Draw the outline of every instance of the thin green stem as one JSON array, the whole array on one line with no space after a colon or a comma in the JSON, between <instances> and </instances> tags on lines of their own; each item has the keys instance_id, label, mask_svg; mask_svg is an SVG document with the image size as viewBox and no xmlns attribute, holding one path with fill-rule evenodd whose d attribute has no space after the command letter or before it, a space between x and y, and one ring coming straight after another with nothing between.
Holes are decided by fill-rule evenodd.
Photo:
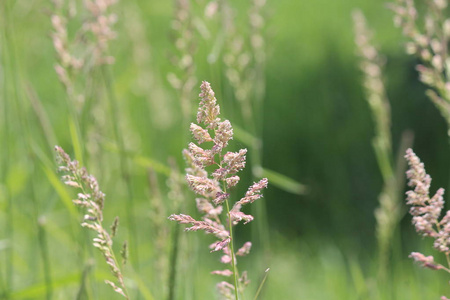
<instances>
[{"instance_id":1,"label":"thin green stem","mask_svg":"<svg viewBox=\"0 0 450 300\"><path fill-rule=\"evenodd\" d=\"M27 152L31 167L30 172L32 177L30 181L30 198L32 202L35 221L37 225L38 241L43 265L43 269L46 291L46 299L48 300L52 299L53 292L53 288L50 262L46 239L45 231L42 220L40 218L38 195L37 197L36 186L37 182L34 182L40 177L35 175L35 167L33 163L37 158L33 148L37 147L33 139L33 135L31 131L31 125L24 109L18 109L19 119L22 127L21 130L26 138L25 149ZM24 97L19 97L22 102L22 108L26 107L26 103L22 100Z\"/></svg>"},{"instance_id":2,"label":"thin green stem","mask_svg":"<svg viewBox=\"0 0 450 300\"><path fill-rule=\"evenodd\" d=\"M78 300L86 299L90 299L92 298L90 295L89 290L87 287L86 282L88 277L91 272L93 265L91 261L88 261L83 270L82 275L80 279L80 286L79 288L75 299Z\"/></svg>"},{"instance_id":3,"label":"thin green stem","mask_svg":"<svg viewBox=\"0 0 450 300\"><path fill-rule=\"evenodd\" d=\"M118 125L119 121L118 110L118 104L116 96L112 86L113 82L112 76L108 67L103 65L102 70L106 90L110 103L111 118L112 122L112 127L119 151L119 161L122 178L127 188L128 202L126 206L126 210L128 226L128 231L131 247L130 256L130 260L134 268L138 270L139 266L138 243L135 237L136 232L136 226L134 216L134 195L131 183L127 160L125 156L126 154L123 138Z\"/></svg>"},{"instance_id":4,"label":"thin green stem","mask_svg":"<svg viewBox=\"0 0 450 300\"><path fill-rule=\"evenodd\" d=\"M5 106L4 106L6 125L6 137L9 137L10 133L8 129L9 123L13 121L9 118L13 118L17 123L14 132L18 132L25 137L22 143L12 143L13 147L5 146L6 152L16 152L20 149L25 152L17 155L26 157L29 161L29 173L31 174L30 185L30 198L32 202L34 216L34 220L38 226L38 239L40 251L42 257L43 271L45 280L46 298L48 300L52 299L52 281L50 269L50 262L48 258L48 250L46 246L44 229L39 224L39 205L35 185L35 181L37 177L34 173L34 167L35 155L33 149L34 143L32 129L28 115L28 105L23 94L22 80L20 62L17 57L17 51L15 39L14 21L11 14L11 9L9 2L6 2L4 9L6 23L4 27L4 53L5 77L9 79L5 83ZM13 223L14 216L13 212L12 195L7 186L8 202L8 225L11 225L8 230L10 246L8 250L13 251ZM12 252L8 260L9 261L7 275L12 278L6 282L9 289L13 289L12 283L13 273L12 265L13 263L13 256ZM8 138L6 145L9 145L10 138ZM12 159L7 154L7 158ZM14 146L18 148L14 150Z\"/></svg>"},{"instance_id":5,"label":"thin green stem","mask_svg":"<svg viewBox=\"0 0 450 300\"><path fill-rule=\"evenodd\" d=\"M172 239L172 249L170 257L170 263L169 278L168 285L169 289L168 296L167 300L174 300L175 298L176 276L178 257L179 247L179 226L175 226L173 230Z\"/></svg>"},{"instance_id":6,"label":"thin green stem","mask_svg":"<svg viewBox=\"0 0 450 300\"><path fill-rule=\"evenodd\" d=\"M232 226L233 228L232 220L230 212L229 200L227 198L225 201L226 205L228 221L230 240L230 244L229 242L231 255L234 281L235 299L239 300L238 278L238 272L236 264L236 258L234 248L234 240ZM227 191L227 187L226 182L227 181L223 180L222 185L224 193L228 192ZM222 161L222 155L220 152L219 157L219 161ZM221 164L217 164L221 168Z\"/></svg>"},{"instance_id":7,"label":"thin green stem","mask_svg":"<svg viewBox=\"0 0 450 300\"><path fill-rule=\"evenodd\" d=\"M264 276L259 286L255 295L254 300L257 300L258 297L261 292L267 278L268 274L269 270L270 271L269 267L268 269L266 269Z\"/></svg>"},{"instance_id":8,"label":"thin green stem","mask_svg":"<svg viewBox=\"0 0 450 300\"><path fill-rule=\"evenodd\" d=\"M11 153L15 153L14 148L15 143L9 143L14 140L11 135L13 131L11 130L12 124L12 103L16 94L15 85L10 81L11 76L7 76L11 71L10 48L9 39L10 37L9 28L12 22L10 19L10 1L2 1L2 7L0 11L3 12L2 16L2 20L5 20L1 27L3 28L2 35L2 62L6 76L4 76L3 83L4 87L3 100L4 105L3 110L4 114L3 118L4 122L5 137L3 151L5 155L3 161L2 170L4 182L6 182L6 177L9 172L12 161ZM7 217L5 229L5 235L8 242L8 246L5 252L5 289L3 292L5 299L9 299L9 293L14 288L13 283L13 279L15 272L12 265L14 260L14 238L15 234L14 209L14 200L10 191L9 185L6 185L7 213Z\"/></svg>"},{"instance_id":9,"label":"thin green stem","mask_svg":"<svg viewBox=\"0 0 450 300\"><path fill-rule=\"evenodd\" d=\"M52 299L53 290L53 286L51 272L51 268L48 250L46 234L44 226L44 221L39 219L38 220L38 236L39 244L41 249L41 253L43 264L45 281L46 289L46 299L48 300Z\"/></svg>"},{"instance_id":10,"label":"thin green stem","mask_svg":"<svg viewBox=\"0 0 450 300\"><path fill-rule=\"evenodd\" d=\"M235 296L235 300L239 300L238 285L238 273L236 265L236 259L234 249L234 245L233 247L234 242L232 226L232 219L230 213L229 204L228 199L224 202L226 202L226 206L229 226L230 240L230 249L232 261L233 274L234 278Z\"/></svg>"}]
</instances>

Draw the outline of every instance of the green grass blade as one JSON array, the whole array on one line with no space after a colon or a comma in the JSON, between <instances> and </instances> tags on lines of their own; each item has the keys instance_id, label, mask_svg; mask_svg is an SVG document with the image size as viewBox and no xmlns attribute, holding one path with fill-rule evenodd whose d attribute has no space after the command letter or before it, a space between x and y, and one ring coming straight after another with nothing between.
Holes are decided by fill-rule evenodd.
<instances>
[{"instance_id":1,"label":"green grass blade","mask_svg":"<svg viewBox=\"0 0 450 300\"><path fill-rule=\"evenodd\" d=\"M263 169L262 176L268 178L269 182L274 185L283 190L291 193L299 195L303 195L307 193L308 191L307 186L298 182L293 179L281 174L263 167Z\"/></svg>"},{"instance_id":2,"label":"green grass blade","mask_svg":"<svg viewBox=\"0 0 450 300\"><path fill-rule=\"evenodd\" d=\"M53 170L48 167L42 164L42 168L48 179L50 183L58 194L63 203L66 207L70 214L74 219L78 219L78 213L75 207L72 202L72 198L67 191L65 187L58 177L55 174L54 170Z\"/></svg>"},{"instance_id":3,"label":"green grass blade","mask_svg":"<svg viewBox=\"0 0 450 300\"><path fill-rule=\"evenodd\" d=\"M270 268L269 268L265 270L265 273L263 278L257 290L257 291L253 300L257 300L258 297L261 292L266 280L268 276L268 274L270 270Z\"/></svg>"}]
</instances>

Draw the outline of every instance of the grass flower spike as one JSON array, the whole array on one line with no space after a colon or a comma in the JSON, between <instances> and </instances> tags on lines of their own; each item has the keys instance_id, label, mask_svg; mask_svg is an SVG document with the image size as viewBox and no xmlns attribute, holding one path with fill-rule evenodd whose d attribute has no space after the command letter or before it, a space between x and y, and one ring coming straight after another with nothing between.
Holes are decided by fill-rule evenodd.
<instances>
[{"instance_id":1,"label":"grass flower spike","mask_svg":"<svg viewBox=\"0 0 450 300\"><path fill-rule=\"evenodd\" d=\"M63 182L67 185L79 189L78 198L72 201L75 205L85 209L86 213L80 226L87 227L98 234L93 240L93 246L99 249L102 253L112 273L117 280L116 284L109 280L105 280L105 283L111 286L115 292L129 299L120 268L112 248L113 243L112 239L117 232L119 221L117 216L112 225L110 234L103 226L103 211L105 195L100 189L96 178L92 175L88 174L87 170L79 165L78 161L72 160L66 152L61 147L57 146L55 148L59 165L59 170L66 173L62 178ZM124 244L122 256L125 262L127 257L126 244Z\"/></svg>"},{"instance_id":2,"label":"grass flower spike","mask_svg":"<svg viewBox=\"0 0 450 300\"><path fill-rule=\"evenodd\" d=\"M421 81L431 88L426 93L447 121L449 130L450 128L450 83L448 75L450 66L448 60L448 43L450 39L450 18L448 18L448 5L447 0L436 0L424 1L422 10L417 10L414 0L397 0L390 5L395 14L394 19L394 24L402 29L403 35L407 37L409 41L406 45L406 52L419 58L421 62L416 68L419 73ZM424 15L420 14L424 11ZM448 133L450 135L450 129Z\"/></svg>"},{"instance_id":3,"label":"grass flower spike","mask_svg":"<svg viewBox=\"0 0 450 300\"><path fill-rule=\"evenodd\" d=\"M410 213L413 217L412 221L417 232L425 237L432 237L434 240L434 248L445 254L448 266L450 267L450 211L447 211L445 215L440 219L441 212L444 206L443 194L445 189L439 188L434 196L430 197L429 191L431 182L431 178L425 171L424 165L412 150L408 149L405 156L411 169L407 170L407 177L409 180L408 185L414 189L407 192L407 204L411 206ZM450 273L450 269L440 264L435 262L433 256L426 256L418 252L414 252L409 256L424 267L436 270L442 269Z\"/></svg>"},{"instance_id":4,"label":"grass flower spike","mask_svg":"<svg viewBox=\"0 0 450 300\"><path fill-rule=\"evenodd\" d=\"M355 10L353 14L356 50L360 60L359 65L363 75L362 79L367 101L370 108L375 129L375 134L372 140L372 144L383 181L383 188L379 196L379 206L375 209L376 227L376 235L378 247L378 278L381 280L386 278L391 264L391 255L397 228L404 213L403 205L404 175L406 168L406 163L393 151L391 129L391 106L386 91L383 77L385 60L379 53L373 42L373 33L369 28L363 13L359 10ZM412 144L413 136L409 131L403 131L398 152L403 153Z\"/></svg>"},{"instance_id":5,"label":"grass flower spike","mask_svg":"<svg viewBox=\"0 0 450 300\"><path fill-rule=\"evenodd\" d=\"M406 156L410 168L407 172L407 177L409 180L408 185L415 188L407 192L407 204L411 206L410 213L413 217L412 221L415 226L417 232L425 236L436 238L435 248L448 255L450 252L449 248L450 242L445 238L450 232L446 232L450 227L449 221L447 215L439 222L439 218L444 205L443 196L444 191L441 187L430 199L429 190L431 182L431 178L425 171L424 165L411 149L408 149Z\"/></svg>"},{"instance_id":6,"label":"grass flower spike","mask_svg":"<svg viewBox=\"0 0 450 300\"><path fill-rule=\"evenodd\" d=\"M418 252L413 252L408 256L423 267L434 270L443 270L450 273L450 211L447 211L443 217L439 220L444 204L443 196L444 192L443 188L438 189L434 196L430 197L429 191L431 183L431 178L425 171L424 165L412 150L408 148L405 157L410 167L406 174L409 180L408 185L414 189L406 192L407 198L407 204L411 205L410 214L413 216L412 221L417 232L425 237L432 237L434 241L433 247L446 255L447 267L436 262L433 256L427 256ZM449 299L442 295L441 300Z\"/></svg>"},{"instance_id":7,"label":"grass flower spike","mask_svg":"<svg viewBox=\"0 0 450 300\"><path fill-rule=\"evenodd\" d=\"M224 281L217 284L217 289L224 299L239 299L239 295L248 283L247 275L244 271L240 276L237 267L236 256L243 256L249 253L251 246L251 242L247 242L238 250L234 251L233 227L240 222L248 223L254 219L252 215L247 215L240 209L245 205L253 202L262 197L261 191L267 187L268 181L265 177L250 187L244 197L231 206L229 202L230 195L228 191L239 182L240 178L236 174L245 167L247 149L242 149L237 152L226 152L225 149L233 136L232 124L227 120L222 121L218 116L221 111L209 82L203 82L201 86L200 103L197 115L197 124L191 124L190 128L196 143L190 143L187 150L183 152L188 165L186 179L190 188L200 197L196 199L198 211L203 214L202 220L196 220L190 216L182 214L172 215L168 218L181 224L191 224L185 231L195 231L202 230L217 237L217 241L210 245L211 252L222 251L221 262L229 265L231 269L213 271L212 274L233 278L232 282ZM212 147L204 148L199 145L212 142Z\"/></svg>"}]
</instances>

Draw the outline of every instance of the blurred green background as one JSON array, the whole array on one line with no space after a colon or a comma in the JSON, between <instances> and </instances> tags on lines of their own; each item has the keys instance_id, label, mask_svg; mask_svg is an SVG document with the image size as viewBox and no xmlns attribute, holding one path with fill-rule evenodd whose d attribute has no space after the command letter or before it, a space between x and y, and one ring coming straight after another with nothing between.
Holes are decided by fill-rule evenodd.
<instances>
[{"instance_id":1,"label":"blurred green background","mask_svg":"<svg viewBox=\"0 0 450 300\"><path fill-rule=\"evenodd\" d=\"M108 103L101 76L92 71L79 89L88 96L89 108L79 114L83 151L90 154L84 164L99 180L102 191L106 193L105 224L109 224L117 214L121 219L117 250L124 239L132 239L130 252L138 253L139 261L124 270L135 299L168 299L170 256L173 250L173 237L178 227L166 219L172 213L189 212L196 216L193 193L186 192L185 204L176 207L168 196L169 159L174 160L180 171L185 167L180 153L189 141L188 124L194 120L201 80L210 81L221 107L222 117L230 120L240 134L235 137L234 149L249 147L249 138L261 138L261 165L306 186L306 192L293 193L281 185L271 184L254 210L255 222L237 228L238 241L252 240L254 247L251 254L242 260L242 268L249 268L251 282L246 299L251 299L267 267L272 268L260 299L437 299L450 291L447 275L421 269L406 257L410 252L422 250L426 255L434 253L430 240L423 240L414 232L409 216L405 215L396 234L386 279L377 278L378 263L374 213L383 184L371 142L374 135L374 126L364 92L355 48L351 13L357 7L365 13L369 26L375 31L374 40L385 59L385 83L392 110L392 135L395 154L405 129L414 132L414 150L424 162L433 179L432 190L449 185L449 161L446 123L426 96L415 69L418 60L405 54L400 30L393 26L392 13L383 1L352 0L316 1L268 0L262 11L265 63L261 76L265 86L261 111L255 110L257 128L252 132L242 116L233 86L227 76L223 58L228 46L221 11L209 19L203 15L207 0L191 1L191 13L195 18L192 54L195 82L189 94L193 109L189 120L185 120L181 111L180 94L166 78L172 72L182 78L183 72L177 62L176 34L172 26L175 13L175 1L129 1L118 2L112 9L118 18L114 28L118 38L110 42L109 50L116 62L111 68L118 109L114 119ZM104 299L117 296L104 286L103 279L110 276L98 251L90 247L90 236L79 225L83 215L69 203L75 195L58 181L52 143L57 143L73 156L75 150L68 122L71 104L54 70L56 56L51 37L53 4L40 0L5 0L0 3L1 38L0 43L0 133L2 149L0 156L0 299ZM216 279L208 272L221 267L216 254L208 254L209 237L194 233L180 233L175 299L214 299ZM233 10L236 31L248 39L248 12L252 3L225 0ZM119 165L126 158L134 200L129 199ZM252 157L249 153L249 164L236 194L242 194L252 182ZM115 140L113 126L121 131L125 147L122 152ZM126 212L131 205L131 218Z\"/></svg>"}]
</instances>

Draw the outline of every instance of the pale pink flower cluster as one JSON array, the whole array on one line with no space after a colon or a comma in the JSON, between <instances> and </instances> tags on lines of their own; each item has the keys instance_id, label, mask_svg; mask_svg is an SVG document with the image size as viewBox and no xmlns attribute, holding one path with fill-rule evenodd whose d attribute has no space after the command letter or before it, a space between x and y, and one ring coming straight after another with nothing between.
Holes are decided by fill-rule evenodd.
<instances>
[{"instance_id":1,"label":"pale pink flower cluster","mask_svg":"<svg viewBox=\"0 0 450 300\"><path fill-rule=\"evenodd\" d=\"M60 0L53 0L54 4L54 10L51 17L51 21L53 29L51 36L53 41L53 45L57 55L57 63L54 68L59 80L63 85L70 99L76 102L79 109L85 101L84 94L79 92L77 84L83 77L88 69L97 66L114 63L114 57L108 55L108 45L110 40L116 38L116 33L112 30L113 26L117 20L117 16L109 12L112 5L118 0L86 0L82 1L88 14L83 17L81 26L76 27L71 24L76 20L77 13L76 6L74 1Z\"/></svg>"},{"instance_id":2,"label":"pale pink flower cluster","mask_svg":"<svg viewBox=\"0 0 450 300\"><path fill-rule=\"evenodd\" d=\"M176 49L171 55L170 59L173 65L178 67L176 71L168 73L167 78L172 87L179 92L182 114L187 122L192 110L192 94L197 83L197 79L195 75L196 66L194 57L198 47L197 46L198 41L195 33L198 20L193 12L194 8L190 0L174 0L174 18L172 21L172 34L174 38L173 42Z\"/></svg>"},{"instance_id":3,"label":"pale pink flower cluster","mask_svg":"<svg viewBox=\"0 0 450 300\"><path fill-rule=\"evenodd\" d=\"M253 220L253 216L245 214L241 210L244 205L251 203L262 197L261 191L266 188L269 181L265 178L250 186L244 197L234 203L231 209L228 202L230 195L228 191L236 185L240 179L236 174L245 167L247 149L242 149L237 152L226 152L225 148L233 137L233 131L230 121L219 119L220 108L209 83L204 81L201 85L200 103L197 115L197 124L191 124L190 128L196 143L190 143L187 150L183 152L188 165L186 179L190 188L199 196L196 200L198 211L203 214L202 221L196 220L190 216L182 214L172 216L168 218L181 224L190 224L186 231L195 231L202 230L215 236L218 240L210 245L211 252L222 250L221 262L232 266L235 271L236 256L243 256L249 253L252 243L247 242L233 254L231 227L242 221L246 224ZM235 292L235 285L223 280L217 286L219 293L226 299L232 299ZM230 277L234 275L238 280L241 289L249 283L245 271L240 276L230 269L211 272L215 274ZM210 143L211 147L200 147L205 143Z\"/></svg>"},{"instance_id":4,"label":"pale pink flower cluster","mask_svg":"<svg viewBox=\"0 0 450 300\"><path fill-rule=\"evenodd\" d=\"M85 22L84 25L85 30L91 32L95 38L93 53L94 55L94 63L98 65L114 63L114 57L107 55L109 41L116 38L116 32L112 30L112 26L117 22L117 15L108 12L111 6L115 4L118 0L84 0L85 7L91 13L91 20Z\"/></svg>"},{"instance_id":5,"label":"pale pink flower cluster","mask_svg":"<svg viewBox=\"0 0 450 300\"><path fill-rule=\"evenodd\" d=\"M58 62L54 67L57 75L67 92L71 95L74 93L74 86L71 77L73 72L78 72L83 67L85 63L83 59L76 56L72 51L70 42L68 36L67 26L68 20L63 14L55 12L51 17L51 21L53 29L54 30L51 35L57 56ZM62 11L62 2L55 1L55 10Z\"/></svg>"},{"instance_id":6,"label":"pale pink flower cluster","mask_svg":"<svg viewBox=\"0 0 450 300\"><path fill-rule=\"evenodd\" d=\"M436 239L435 248L442 252L449 252L449 244L446 238L450 232L446 232L449 218L447 213L439 222L439 218L444 205L443 197L444 189L438 189L434 196L430 198L429 191L431 182L431 178L425 171L424 165L411 149L408 149L405 156L410 167L406 174L409 180L408 185L415 189L406 192L407 198L407 204L411 206L410 213L413 217L412 221L415 226L417 232L423 235L432 237Z\"/></svg>"},{"instance_id":7,"label":"pale pink flower cluster","mask_svg":"<svg viewBox=\"0 0 450 300\"><path fill-rule=\"evenodd\" d=\"M413 252L408 256L411 258L416 262L420 263L422 266L428 268L436 270L441 269L442 269L442 266L436 263L435 262L433 256L426 256L418 252Z\"/></svg>"},{"instance_id":8,"label":"pale pink flower cluster","mask_svg":"<svg viewBox=\"0 0 450 300\"><path fill-rule=\"evenodd\" d=\"M434 196L430 197L429 191L431 182L431 178L425 171L424 165L412 150L408 149L405 156L410 167L406 174L409 180L408 185L414 189L406 192L407 198L407 204L411 206L410 213L413 217L412 221L416 229L416 231L424 236L434 238L434 248L445 254L448 260L450 253L450 211L447 211L445 215L439 220L444 204L443 197L444 189L438 189ZM424 267L437 270L442 269L450 272L446 267L434 262L433 256L426 256L418 252L414 252L409 256Z\"/></svg>"},{"instance_id":9,"label":"pale pink flower cluster","mask_svg":"<svg viewBox=\"0 0 450 300\"><path fill-rule=\"evenodd\" d=\"M446 0L434 0L426 1L425 7L426 9L423 20L419 20L419 16L413 0L396 0L395 4L391 5L392 10L395 12L394 23L403 29L403 34L410 39L406 46L406 53L418 56L421 60L423 64L417 66L421 81L434 89L426 92L430 98L440 110L449 123L450 121L450 116L448 112L450 108L450 83L446 75L449 66L447 61L448 53L448 44L450 37L450 19L447 12L448 4Z\"/></svg>"}]
</instances>

